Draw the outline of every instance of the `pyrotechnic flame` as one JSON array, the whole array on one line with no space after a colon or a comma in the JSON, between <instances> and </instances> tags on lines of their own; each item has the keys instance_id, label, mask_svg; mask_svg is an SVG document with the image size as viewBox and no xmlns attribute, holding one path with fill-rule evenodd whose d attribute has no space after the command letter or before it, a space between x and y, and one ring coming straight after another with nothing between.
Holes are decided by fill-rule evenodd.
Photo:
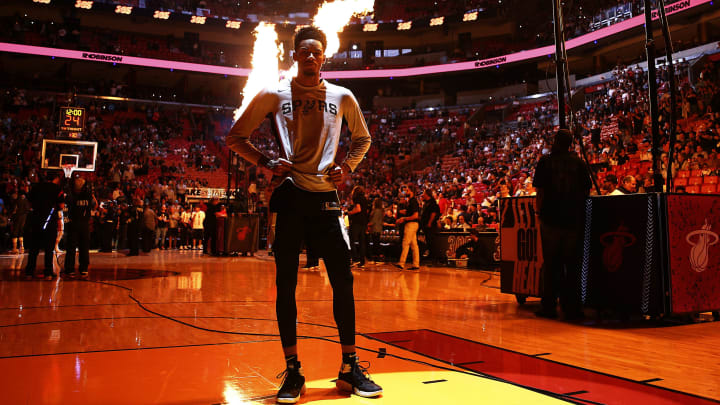
<instances>
[{"instance_id":1,"label":"pyrotechnic flame","mask_svg":"<svg viewBox=\"0 0 720 405\"><path fill-rule=\"evenodd\" d=\"M278 83L281 77L290 78L297 75L298 69L296 62L288 71L281 71L278 67L278 61L283 53L282 47L278 42L278 38L274 24L261 22L254 31L256 38L253 49L252 64L252 69L243 91L243 99L241 107L236 110L233 117L237 120L255 95L265 86L271 83ZM313 19L313 24L325 33L327 40L327 46L325 50L325 57L331 57L338 51L340 43L338 33L342 32L345 26L349 22L353 15L366 15L373 12L374 0L339 0L332 2L326 2L321 5Z\"/></svg>"},{"instance_id":2,"label":"pyrotechnic flame","mask_svg":"<svg viewBox=\"0 0 720 405\"><path fill-rule=\"evenodd\" d=\"M275 30L275 24L261 22L257 27L254 32L256 38L253 49L252 62L252 70L243 89L243 96L242 105L234 113L235 120L237 120L253 98L261 89L271 83L279 83L279 76L278 61L281 53L278 43L278 36Z\"/></svg>"},{"instance_id":3,"label":"pyrotechnic flame","mask_svg":"<svg viewBox=\"0 0 720 405\"><path fill-rule=\"evenodd\" d=\"M365 15L373 12L374 4L374 0L339 0L332 2L326 2L321 5L313 19L313 25L317 27L324 32L327 37L327 45L325 52L325 57L332 57L338 50L340 44L338 34L343 31L353 15Z\"/></svg>"}]
</instances>

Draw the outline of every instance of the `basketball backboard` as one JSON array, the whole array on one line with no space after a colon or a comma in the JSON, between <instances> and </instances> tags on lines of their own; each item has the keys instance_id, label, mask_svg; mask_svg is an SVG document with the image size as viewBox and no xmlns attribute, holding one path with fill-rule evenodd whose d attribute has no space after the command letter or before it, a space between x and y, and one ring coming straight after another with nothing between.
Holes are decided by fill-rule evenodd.
<instances>
[{"instance_id":1,"label":"basketball backboard","mask_svg":"<svg viewBox=\"0 0 720 405\"><path fill-rule=\"evenodd\" d=\"M63 165L72 164L75 166L74 171L94 171L95 167L97 151L97 142L83 141L62 140L44 139L42 149L42 163L41 167L44 169L62 169Z\"/></svg>"}]
</instances>

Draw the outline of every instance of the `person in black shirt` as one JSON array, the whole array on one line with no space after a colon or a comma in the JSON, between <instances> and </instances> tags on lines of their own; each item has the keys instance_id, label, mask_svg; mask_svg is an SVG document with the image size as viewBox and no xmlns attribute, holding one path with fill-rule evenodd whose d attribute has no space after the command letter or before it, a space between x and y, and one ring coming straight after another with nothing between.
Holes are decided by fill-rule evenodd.
<instances>
[{"instance_id":1,"label":"person in black shirt","mask_svg":"<svg viewBox=\"0 0 720 405\"><path fill-rule=\"evenodd\" d=\"M557 317L556 304L559 296L565 318L570 320L582 318L582 309L579 294L579 270L580 242L582 235L583 213L584 201L589 192L591 184L589 174L585 164L576 154L569 151L573 136L567 129L560 129L556 134L551 153L540 158L537 165L533 184L537 191L536 199L537 211L539 216L543 256L545 263L544 270L542 300L542 309L535 313L539 316L553 318Z\"/></svg>"},{"instance_id":2,"label":"person in black shirt","mask_svg":"<svg viewBox=\"0 0 720 405\"><path fill-rule=\"evenodd\" d=\"M106 203L101 211L101 221L100 225L101 233L100 237L101 239L100 252L112 252L113 248L113 239L115 235L117 227L118 210L116 204L111 201Z\"/></svg>"},{"instance_id":3,"label":"person in black shirt","mask_svg":"<svg viewBox=\"0 0 720 405\"><path fill-rule=\"evenodd\" d=\"M140 236L141 224L143 216L143 210L144 202L136 198L132 205L128 207L128 212L126 220L127 232L128 256L138 256L140 247Z\"/></svg>"},{"instance_id":4,"label":"person in black shirt","mask_svg":"<svg viewBox=\"0 0 720 405\"><path fill-rule=\"evenodd\" d=\"M433 250L433 245L438 229L438 221L440 214L440 210L438 205L434 198L432 189L428 188L423 191L422 198L423 202L422 213L420 221L420 226L426 238L426 245L428 249L428 259L435 263L438 260L434 251Z\"/></svg>"},{"instance_id":5,"label":"person in black shirt","mask_svg":"<svg viewBox=\"0 0 720 405\"><path fill-rule=\"evenodd\" d=\"M68 197L66 206L67 212L66 216L67 220L66 229L66 254L63 275L68 276L74 275L75 267L75 254L77 248L79 256L79 272L82 277L86 277L88 273L89 261L90 235L90 228L91 210L98 205L94 196L91 192L85 185L85 180L79 177L74 179L72 189Z\"/></svg>"},{"instance_id":6,"label":"person in black shirt","mask_svg":"<svg viewBox=\"0 0 720 405\"><path fill-rule=\"evenodd\" d=\"M220 206L218 197L213 197L207 206L203 223L204 234L203 249L203 253L218 256L219 254L217 235L217 218L215 214L219 211Z\"/></svg>"},{"instance_id":7,"label":"person in black shirt","mask_svg":"<svg viewBox=\"0 0 720 405\"><path fill-rule=\"evenodd\" d=\"M419 225L419 205L415 196L415 188L413 184L409 184L404 187L403 193L407 199L407 204L404 215L396 219L396 224L403 227L402 249L399 262L394 265L399 268L404 269L404 265L410 248L412 248L413 258L412 266L408 270L419 270L420 258L420 254L417 239L417 232Z\"/></svg>"},{"instance_id":8,"label":"person in black shirt","mask_svg":"<svg viewBox=\"0 0 720 405\"><path fill-rule=\"evenodd\" d=\"M45 181L34 185L28 196L32 209L29 220L30 220L29 235L25 236L30 245L28 260L25 270L26 278L32 278L35 274L37 259L40 249L44 250L44 278L51 280L53 276L53 251L58 230L57 226L59 217L59 211L63 209L64 199L64 194L60 185L61 179L59 172L49 171Z\"/></svg>"},{"instance_id":9,"label":"person in black shirt","mask_svg":"<svg viewBox=\"0 0 720 405\"><path fill-rule=\"evenodd\" d=\"M457 248L456 253L456 258L468 259L468 267L473 268L480 268L491 264L489 258L492 258L492 252L489 252L485 244L481 243L480 238L479 231L473 228L469 230L470 238L466 243Z\"/></svg>"},{"instance_id":10,"label":"person in black shirt","mask_svg":"<svg viewBox=\"0 0 720 405\"><path fill-rule=\"evenodd\" d=\"M351 194L352 204L352 209L348 211L349 219L350 243L351 249L352 265L362 268L365 266L366 258L366 230L368 222L368 202L365 196L364 190L362 186L355 186Z\"/></svg>"}]
</instances>

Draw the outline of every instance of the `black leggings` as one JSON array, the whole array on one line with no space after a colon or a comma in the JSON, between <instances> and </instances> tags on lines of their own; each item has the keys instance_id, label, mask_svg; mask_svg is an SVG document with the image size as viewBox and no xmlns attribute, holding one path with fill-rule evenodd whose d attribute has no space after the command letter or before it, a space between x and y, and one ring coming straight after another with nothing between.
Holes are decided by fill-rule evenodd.
<instances>
[{"instance_id":1,"label":"black leggings","mask_svg":"<svg viewBox=\"0 0 720 405\"><path fill-rule=\"evenodd\" d=\"M273 247L276 265L276 282L277 292L276 311L282 346L289 347L297 345L297 333L296 328L297 310L295 297L300 251L304 240L316 255L324 260L333 291L333 312L342 345L355 345L355 315L353 289L353 276L350 270L350 253L348 237L336 212L327 212L310 216L299 215L295 212L281 212L277 214L276 229L276 237Z\"/></svg>"}]
</instances>

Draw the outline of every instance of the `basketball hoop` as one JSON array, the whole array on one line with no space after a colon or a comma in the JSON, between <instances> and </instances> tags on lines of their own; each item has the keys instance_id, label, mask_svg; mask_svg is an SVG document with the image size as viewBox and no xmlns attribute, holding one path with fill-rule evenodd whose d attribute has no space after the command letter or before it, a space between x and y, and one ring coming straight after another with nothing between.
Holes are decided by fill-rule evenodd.
<instances>
[{"instance_id":1,"label":"basketball hoop","mask_svg":"<svg viewBox=\"0 0 720 405\"><path fill-rule=\"evenodd\" d=\"M63 171L66 178L71 178L73 170L75 169L75 165L73 164L64 164L61 166Z\"/></svg>"}]
</instances>

